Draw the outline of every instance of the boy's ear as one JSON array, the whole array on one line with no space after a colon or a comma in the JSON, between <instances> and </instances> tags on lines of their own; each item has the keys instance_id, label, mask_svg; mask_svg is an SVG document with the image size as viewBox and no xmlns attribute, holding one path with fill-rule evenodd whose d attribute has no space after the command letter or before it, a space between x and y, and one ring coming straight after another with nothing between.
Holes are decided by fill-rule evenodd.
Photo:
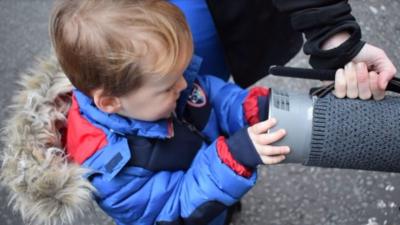
<instances>
[{"instance_id":1,"label":"boy's ear","mask_svg":"<svg viewBox=\"0 0 400 225\"><path fill-rule=\"evenodd\" d=\"M119 98L117 97L105 95L102 94L104 93L100 90L97 90L93 92L93 99L96 106L98 108L102 111L106 112L107 113L115 113L119 111L121 107L121 104Z\"/></svg>"}]
</instances>

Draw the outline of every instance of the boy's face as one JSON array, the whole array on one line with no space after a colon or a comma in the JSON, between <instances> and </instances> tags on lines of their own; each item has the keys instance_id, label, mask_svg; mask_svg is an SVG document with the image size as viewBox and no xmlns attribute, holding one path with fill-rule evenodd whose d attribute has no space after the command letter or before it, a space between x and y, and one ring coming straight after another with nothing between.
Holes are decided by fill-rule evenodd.
<instances>
[{"instance_id":1,"label":"boy's face","mask_svg":"<svg viewBox=\"0 0 400 225\"><path fill-rule=\"evenodd\" d=\"M120 107L117 113L130 118L148 121L155 121L161 119L169 118L176 107L176 103L180 95L180 92L188 86L183 76L185 70L190 62L193 53L191 45L183 49L181 54L178 57L177 64L173 66L172 70L167 74L163 76L157 76L157 75L146 77L144 79L143 85L133 92L120 97L119 96Z\"/></svg>"}]
</instances>

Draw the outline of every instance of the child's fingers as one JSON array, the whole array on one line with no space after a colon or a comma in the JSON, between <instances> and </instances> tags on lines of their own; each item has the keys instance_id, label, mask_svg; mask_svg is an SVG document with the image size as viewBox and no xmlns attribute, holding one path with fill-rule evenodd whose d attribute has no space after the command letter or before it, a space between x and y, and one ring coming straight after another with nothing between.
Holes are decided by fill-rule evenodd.
<instances>
[{"instance_id":1,"label":"child's fingers","mask_svg":"<svg viewBox=\"0 0 400 225\"><path fill-rule=\"evenodd\" d=\"M367 66L363 63L358 63L356 66L357 74L358 90L360 99L366 100L371 98L372 94L370 88L369 76Z\"/></svg>"},{"instance_id":2,"label":"child's fingers","mask_svg":"<svg viewBox=\"0 0 400 225\"><path fill-rule=\"evenodd\" d=\"M281 139L286 135L286 131L283 129L279 129L279 130L274 132L268 133L262 133L256 136L256 140L258 144L263 145L268 145L272 143L276 142Z\"/></svg>"},{"instance_id":3,"label":"child's fingers","mask_svg":"<svg viewBox=\"0 0 400 225\"><path fill-rule=\"evenodd\" d=\"M346 92L347 88L345 75L344 74L344 70L342 69L336 70L335 81L334 93L337 98L343 98L346 96Z\"/></svg>"},{"instance_id":4,"label":"child's fingers","mask_svg":"<svg viewBox=\"0 0 400 225\"><path fill-rule=\"evenodd\" d=\"M345 74L347 86L347 97L350 98L357 98L358 96L358 88L357 83L356 72L354 64L351 62L345 65Z\"/></svg>"},{"instance_id":5,"label":"child's fingers","mask_svg":"<svg viewBox=\"0 0 400 225\"><path fill-rule=\"evenodd\" d=\"M369 71L370 88L374 99L377 100L382 100L384 98L385 92L380 89L378 85L378 75L375 71L371 71L370 73Z\"/></svg>"},{"instance_id":6,"label":"child's fingers","mask_svg":"<svg viewBox=\"0 0 400 225\"><path fill-rule=\"evenodd\" d=\"M285 156L284 155L281 155L277 156L261 156L261 159L264 164L268 165L277 164L281 162L285 159Z\"/></svg>"},{"instance_id":7,"label":"child's fingers","mask_svg":"<svg viewBox=\"0 0 400 225\"><path fill-rule=\"evenodd\" d=\"M290 152L290 148L287 146L262 146L259 151L259 154L263 156L270 156L285 155L289 153Z\"/></svg>"},{"instance_id":8,"label":"child's fingers","mask_svg":"<svg viewBox=\"0 0 400 225\"><path fill-rule=\"evenodd\" d=\"M257 123L250 127L249 128L250 131L255 134L260 134L265 133L277 123L276 119L274 118L270 118L270 119Z\"/></svg>"}]
</instances>

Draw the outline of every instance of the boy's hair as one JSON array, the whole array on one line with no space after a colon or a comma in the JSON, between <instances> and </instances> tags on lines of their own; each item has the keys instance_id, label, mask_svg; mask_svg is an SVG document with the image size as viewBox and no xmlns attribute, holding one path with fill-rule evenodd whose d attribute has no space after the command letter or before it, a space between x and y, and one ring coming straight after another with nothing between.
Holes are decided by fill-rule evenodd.
<instances>
[{"instance_id":1,"label":"boy's hair","mask_svg":"<svg viewBox=\"0 0 400 225\"><path fill-rule=\"evenodd\" d=\"M180 47L184 41L191 41L191 34L183 14L177 7L164 0L62 0L54 7L50 22L50 35L56 55L62 68L74 86L87 95L91 96L92 91L101 88L106 95L119 97L139 87L143 81L143 76L150 75L165 75L174 66L181 51Z\"/></svg>"}]
</instances>

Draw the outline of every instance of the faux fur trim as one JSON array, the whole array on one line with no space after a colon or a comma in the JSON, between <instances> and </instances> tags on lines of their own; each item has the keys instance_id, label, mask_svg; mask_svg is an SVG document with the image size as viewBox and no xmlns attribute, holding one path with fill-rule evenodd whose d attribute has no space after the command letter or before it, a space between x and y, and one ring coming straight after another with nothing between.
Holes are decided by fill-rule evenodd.
<instances>
[{"instance_id":1,"label":"faux fur trim","mask_svg":"<svg viewBox=\"0 0 400 225\"><path fill-rule=\"evenodd\" d=\"M66 122L66 117L71 101L70 93L73 87L60 68L54 56L50 56L48 59L42 60L34 68L23 74L19 82L21 89L16 92L9 110L9 118L5 118L5 125L2 131L2 141L5 147L2 152L0 178L1 183L9 189L10 195L10 204L15 211L19 211L26 223L30 224L51 225L72 224L75 219L85 211L93 208L93 202L92 193L94 189L90 183L83 176L87 171L78 165L68 162L65 155L61 138L61 131Z\"/></svg>"}]
</instances>

